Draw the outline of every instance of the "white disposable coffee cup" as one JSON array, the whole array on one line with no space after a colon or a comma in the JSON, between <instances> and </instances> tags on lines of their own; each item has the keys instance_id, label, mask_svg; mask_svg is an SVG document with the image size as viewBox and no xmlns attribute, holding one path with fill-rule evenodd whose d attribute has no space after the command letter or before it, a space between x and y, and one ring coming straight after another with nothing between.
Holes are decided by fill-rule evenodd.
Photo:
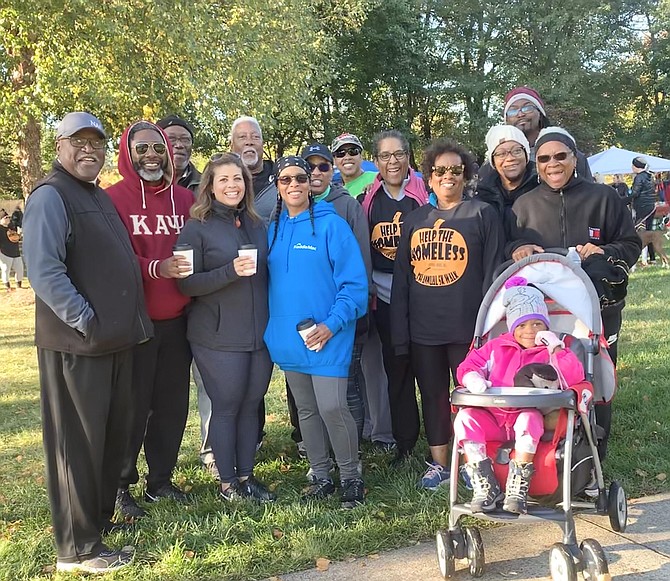
<instances>
[{"instance_id":1,"label":"white disposable coffee cup","mask_svg":"<svg viewBox=\"0 0 670 581\"><path fill-rule=\"evenodd\" d=\"M241 246L238 252L238 257L251 257L254 262L253 270L250 269L244 272L247 274L255 274L257 271L257 262L258 250L256 246L250 244Z\"/></svg>"},{"instance_id":2,"label":"white disposable coffee cup","mask_svg":"<svg viewBox=\"0 0 670 581\"><path fill-rule=\"evenodd\" d=\"M188 271L180 273L181 277L186 277L194 273L193 267L194 255L193 248L187 244L181 244L173 246L173 256L181 256L188 260L190 267Z\"/></svg>"},{"instance_id":3,"label":"white disposable coffee cup","mask_svg":"<svg viewBox=\"0 0 670 581\"><path fill-rule=\"evenodd\" d=\"M307 337L317 326L314 320L309 318L299 322L296 326L297 330L304 342L306 342ZM313 347L309 347L310 350L317 351L322 347L320 342Z\"/></svg>"}]
</instances>

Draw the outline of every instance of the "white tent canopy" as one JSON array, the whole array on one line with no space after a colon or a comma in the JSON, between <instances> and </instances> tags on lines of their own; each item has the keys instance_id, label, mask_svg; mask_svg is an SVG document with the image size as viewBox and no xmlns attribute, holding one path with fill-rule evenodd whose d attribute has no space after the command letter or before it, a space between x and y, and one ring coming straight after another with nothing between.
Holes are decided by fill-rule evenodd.
<instances>
[{"instance_id":1,"label":"white tent canopy","mask_svg":"<svg viewBox=\"0 0 670 581\"><path fill-rule=\"evenodd\" d=\"M635 157L640 156L646 159L649 165L649 169L654 172L670 171L670 160L623 149L614 146L604 151L596 154L588 158L589 165L592 173L603 175L632 173L631 166L632 161Z\"/></svg>"}]
</instances>

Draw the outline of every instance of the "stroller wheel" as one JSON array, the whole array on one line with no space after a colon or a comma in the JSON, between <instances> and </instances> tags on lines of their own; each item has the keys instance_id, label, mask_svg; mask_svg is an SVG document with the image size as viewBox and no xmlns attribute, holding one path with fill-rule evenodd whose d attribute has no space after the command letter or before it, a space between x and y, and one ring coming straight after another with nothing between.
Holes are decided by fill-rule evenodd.
<instances>
[{"instance_id":1,"label":"stroller wheel","mask_svg":"<svg viewBox=\"0 0 670 581\"><path fill-rule=\"evenodd\" d=\"M439 530L436 535L436 545L438 564L442 577L445 579L451 578L455 572L455 560L453 542L450 531L446 530Z\"/></svg>"},{"instance_id":2,"label":"stroller wheel","mask_svg":"<svg viewBox=\"0 0 670 581\"><path fill-rule=\"evenodd\" d=\"M624 532L627 524L627 500L625 492L622 486L616 481L612 481L609 488L608 495L608 513L611 527L614 532Z\"/></svg>"},{"instance_id":3,"label":"stroller wheel","mask_svg":"<svg viewBox=\"0 0 670 581\"><path fill-rule=\"evenodd\" d=\"M467 557L469 565L469 571L471 575L476 578L480 577L484 574L485 562L484 545L478 528L474 527L464 527L463 529L467 550Z\"/></svg>"},{"instance_id":4,"label":"stroller wheel","mask_svg":"<svg viewBox=\"0 0 670 581\"><path fill-rule=\"evenodd\" d=\"M582 552L583 568L583 576L586 581L607 581L611 580L611 576L609 572L607 558L600 544L595 539L586 539L579 545Z\"/></svg>"},{"instance_id":5,"label":"stroller wheel","mask_svg":"<svg viewBox=\"0 0 670 581\"><path fill-rule=\"evenodd\" d=\"M549 561L551 577L553 581L577 581L577 568L573 558L566 546L561 543L555 543L550 550L550 557Z\"/></svg>"}]
</instances>

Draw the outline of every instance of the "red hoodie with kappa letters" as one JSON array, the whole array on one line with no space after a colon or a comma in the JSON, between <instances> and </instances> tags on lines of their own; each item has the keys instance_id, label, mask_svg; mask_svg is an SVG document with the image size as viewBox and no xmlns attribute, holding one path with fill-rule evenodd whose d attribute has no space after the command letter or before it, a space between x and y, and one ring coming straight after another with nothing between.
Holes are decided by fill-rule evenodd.
<instances>
[{"instance_id":1,"label":"red hoodie with kappa letters","mask_svg":"<svg viewBox=\"0 0 670 581\"><path fill-rule=\"evenodd\" d=\"M172 149L166 134L158 126L151 124L161 136L168 149L168 166L161 184L157 186L151 185L140 177L134 168L130 152L129 137L133 124L125 130L120 140L118 168L123 179L106 189L117 211L129 234L133 248L140 264L148 313L152 320L166 320L180 316L190 299L179 292L175 278L161 278L159 271L160 262L171 256L179 234L189 216L189 211L193 201L193 194L187 189L176 184Z\"/></svg>"}]
</instances>

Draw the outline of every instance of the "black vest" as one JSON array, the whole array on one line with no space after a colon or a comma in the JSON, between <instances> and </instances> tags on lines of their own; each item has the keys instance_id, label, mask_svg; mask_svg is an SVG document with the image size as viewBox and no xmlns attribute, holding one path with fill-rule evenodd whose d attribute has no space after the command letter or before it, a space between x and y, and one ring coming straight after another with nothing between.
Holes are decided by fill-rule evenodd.
<instances>
[{"instance_id":1,"label":"black vest","mask_svg":"<svg viewBox=\"0 0 670 581\"><path fill-rule=\"evenodd\" d=\"M153 336L153 327L146 313L141 275L127 232L106 192L95 185L78 180L65 171L59 164L55 163L53 171L37 186L50 185L57 191L63 201L69 221L71 234L66 242L66 259L67 275L76 289L90 304L95 314L85 337L56 316L49 306L36 296L35 344L39 347L51 350L89 356L103 355L127 349Z\"/></svg>"}]
</instances>

